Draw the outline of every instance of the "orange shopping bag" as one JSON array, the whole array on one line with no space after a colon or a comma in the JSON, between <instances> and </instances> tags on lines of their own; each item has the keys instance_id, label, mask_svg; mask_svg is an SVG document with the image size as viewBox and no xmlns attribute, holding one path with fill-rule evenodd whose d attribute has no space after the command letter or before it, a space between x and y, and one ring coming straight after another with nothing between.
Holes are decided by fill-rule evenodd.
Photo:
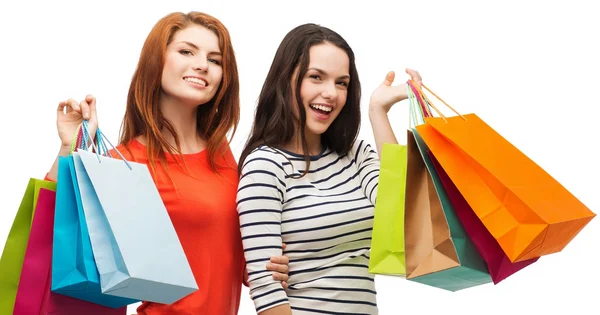
<instances>
[{"instance_id":1,"label":"orange shopping bag","mask_svg":"<svg viewBox=\"0 0 600 315\"><path fill-rule=\"evenodd\" d=\"M560 252L596 215L543 169L499 134L475 114L461 115L426 87L421 85L429 92L455 112L458 116L446 117L430 102L426 94L417 88L418 100L426 103L424 107L432 107L440 117L427 117L424 124L415 127L442 167L481 221L496 240L512 262L522 261L554 253Z\"/></svg>"}]
</instances>

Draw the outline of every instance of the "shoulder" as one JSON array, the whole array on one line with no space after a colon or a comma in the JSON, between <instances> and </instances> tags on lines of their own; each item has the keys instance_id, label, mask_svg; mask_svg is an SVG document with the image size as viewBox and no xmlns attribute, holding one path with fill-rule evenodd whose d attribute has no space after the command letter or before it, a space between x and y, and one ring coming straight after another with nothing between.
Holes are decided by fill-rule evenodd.
<instances>
[{"instance_id":1,"label":"shoulder","mask_svg":"<svg viewBox=\"0 0 600 315\"><path fill-rule=\"evenodd\" d=\"M124 159L128 161L141 162L147 162L147 154L145 149L139 143L133 140L126 144L120 144L108 151L113 158L120 159Z\"/></svg>"},{"instance_id":2,"label":"shoulder","mask_svg":"<svg viewBox=\"0 0 600 315\"><path fill-rule=\"evenodd\" d=\"M260 169L269 170L274 169L283 171L285 169L283 167L284 163L289 162L285 154L280 151L268 146L263 145L256 148L247 156L243 162L242 171L243 172L250 169Z\"/></svg>"},{"instance_id":3,"label":"shoulder","mask_svg":"<svg viewBox=\"0 0 600 315\"><path fill-rule=\"evenodd\" d=\"M364 156L372 154L376 154L376 153L372 146L366 141L361 139L357 139L353 144L348 154L353 158L356 158L360 156Z\"/></svg>"},{"instance_id":4,"label":"shoulder","mask_svg":"<svg viewBox=\"0 0 600 315\"><path fill-rule=\"evenodd\" d=\"M218 148L217 152L215 154L215 158L218 163L221 166L225 168L231 168L236 170L237 173L237 162L232 151L230 146L229 143L227 143Z\"/></svg>"}]
</instances>

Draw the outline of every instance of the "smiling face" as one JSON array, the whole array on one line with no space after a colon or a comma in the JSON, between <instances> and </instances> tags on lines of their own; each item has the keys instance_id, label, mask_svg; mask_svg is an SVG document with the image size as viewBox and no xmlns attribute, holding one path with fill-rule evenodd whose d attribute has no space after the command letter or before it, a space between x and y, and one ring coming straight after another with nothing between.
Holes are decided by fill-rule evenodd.
<instances>
[{"instance_id":1,"label":"smiling face","mask_svg":"<svg viewBox=\"0 0 600 315\"><path fill-rule=\"evenodd\" d=\"M223 76L223 70L221 65L222 57L219 47L219 40L215 32L195 24L176 32L172 40L167 46L165 53L165 60L161 80L161 99L169 104L178 103L193 107L209 102L217 92Z\"/></svg>"},{"instance_id":2,"label":"smiling face","mask_svg":"<svg viewBox=\"0 0 600 315\"><path fill-rule=\"evenodd\" d=\"M305 134L309 137L320 135L326 131L342 110L346 102L350 80L349 71L349 58L345 51L334 45L326 42L311 47L309 51L309 63L307 71L305 75L301 80L300 95L306 114L306 123Z\"/></svg>"}]
</instances>

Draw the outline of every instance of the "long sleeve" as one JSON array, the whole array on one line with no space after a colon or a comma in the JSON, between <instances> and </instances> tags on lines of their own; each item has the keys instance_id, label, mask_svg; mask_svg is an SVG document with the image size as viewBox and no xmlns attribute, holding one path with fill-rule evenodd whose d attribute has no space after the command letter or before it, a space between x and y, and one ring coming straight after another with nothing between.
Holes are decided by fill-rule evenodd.
<instances>
[{"instance_id":1,"label":"long sleeve","mask_svg":"<svg viewBox=\"0 0 600 315\"><path fill-rule=\"evenodd\" d=\"M361 140L360 141L356 141L352 148L350 153L354 156L358 170L362 190L367 198L368 198L374 206L376 201L380 165L380 161L377 154L370 145Z\"/></svg>"},{"instance_id":2,"label":"long sleeve","mask_svg":"<svg viewBox=\"0 0 600 315\"><path fill-rule=\"evenodd\" d=\"M257 313L281 304L289 303L286 293L281 286L281 282L273 279L272 272L266 270L266 265L269 261L270 257L282 255L281 220L283 195L286 190L285 173L281 163L276 162L274 153L257 149L247 157L241 172L237 196L237 207L248 275L250 294L254 302Z\"/></svg>"},{"instance_id":3,"label":"long sleeve","mask_svg":"<svg viewBox=\"0 0 600 315\"><path fill-rule=\"evenodd\" d=\"M47 173L46 174L44 178L44 180L53 182L57 182L56 181L51 179L49 176L49 172Z\"/></svg>"}]
</instances>

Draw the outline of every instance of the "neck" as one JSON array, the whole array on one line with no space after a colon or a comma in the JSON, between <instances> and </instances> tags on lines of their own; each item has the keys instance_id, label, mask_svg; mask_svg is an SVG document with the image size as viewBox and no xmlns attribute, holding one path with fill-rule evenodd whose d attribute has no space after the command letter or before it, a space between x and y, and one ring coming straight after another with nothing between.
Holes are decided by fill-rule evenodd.
<instances>
[{"instance_id":1,"label":"neck","mask_svg":"<svg viewBox=\"0 0 600 315\"><path fill-rule=\"evenodd\" d=\"M206 142L198 135L197 128L197 107L187 106L184 104L180 104L162 94L160 102L160 109L163 115L171 124L177 135L181 148L181 153L185 154L201 152L206 146ZM175 139L171 133L164 127L161 131L171 145L175 146Z\"/></svg>"},{"instance_id":2,"label":"neck","mask_svg":"<svg viewBox=\"0 0 600 315\"><path fill-rule=\"evenodd\" d=\"M321 135L316 134L312 133L305 129L305 136L307 144L308 150L310 152L304 152L302 145L301 138L297 132L291 141L287 144L283 146L284 149L292 152L298 154L314 156L320 154L322 150Z\"/></svg>"}]
</instances>

